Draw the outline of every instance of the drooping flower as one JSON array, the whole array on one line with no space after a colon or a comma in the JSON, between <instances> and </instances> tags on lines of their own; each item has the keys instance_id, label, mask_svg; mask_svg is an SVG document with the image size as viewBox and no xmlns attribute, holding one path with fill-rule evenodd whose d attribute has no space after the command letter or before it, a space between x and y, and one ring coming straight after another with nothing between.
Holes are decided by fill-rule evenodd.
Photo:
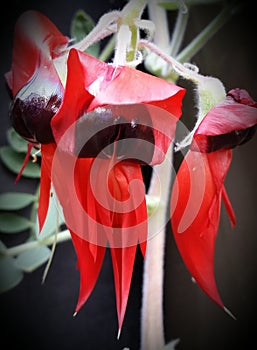
<instances>
[{"instance_id":1,"label":"drooping flower","mask_svg":"<svg viewBox=\"0 0 257 350\"><path fill-rule=\"evenodd\" d=\"M78 257L78 267L80 271L80 291L75 312L79 310L92 292L102 264L107 242L110 244L114 274L119 331L123 323L129 292L136 250L138 242L144 255L147 236L147 213L145 199L145 192L141 168L145 164L157 164L162 161L173 138L177 121L181 114L181 105L185 90L160 79L125 66L116 66L108 64L75 49L70 50L67 63L67 80L63 80L54 62L62 56L61 45L67 45L67 38L60 34L53 24L41 14L29 11L20 20L16 28L12 70L5 76L9 85L13 92L14 98L11 110L11 118L16 131L33 144L40 144L42 157L41 164L40 195L38 212L40 229L43 227L48 208L50 191L52 184L62 207L66 223L71 233L72 240ZM18 57L21 50L21 40L24 44L23 49L27 52Z\"/></svg>"},{"instance_id":2,"label":"drooping flower","mask_svg":"<svg viewBox=\"0 0 257 350\"><path fill-rule=\"evenodd\" d=\"M81 279L80 293L76 311L78 311L90 294L98 275L107 240L111 250L115 283L117 309L120 331L123 321L129 292L137 244L139 242L144 255L147 236L147 214L144 196L144 188L141 170L143 164L156 164L162 161L173 138L177 121L181 113L181 103L185 90L160 79L125 66L119 67L104 63L89 55L73 49L69 53L67 81L63 103L58 112L51 121L53 133L58 146L54 160L52 174L53 183L63 207L67 225L70 229L78 256ZM85 249L89 254L91 261L85 265L84 259ZM74 185L70 185L73 179Z\"/></svg>"},{"instance_id":3,"label":"drooping flower","mask_svg":"<svg viewBox=\"0 0 257 350\"><path fill-rule=\"evenodd\" d=\"M191 145L181 164L176 177L171 198L171 219L174 236L181 255L190 273L204 292L220 306L228 312L221 299L216 285L214 273L214 251L220 216L221 199L223 200L233 227L235 223L235 216L230 202L226 193L224 183L232 158L232 148L250 140L254 133L257 123L257 105L245 90L235 89L228 92L224 100L214 106L205 116L195 131Z\"/></svg>"}]
</instances>

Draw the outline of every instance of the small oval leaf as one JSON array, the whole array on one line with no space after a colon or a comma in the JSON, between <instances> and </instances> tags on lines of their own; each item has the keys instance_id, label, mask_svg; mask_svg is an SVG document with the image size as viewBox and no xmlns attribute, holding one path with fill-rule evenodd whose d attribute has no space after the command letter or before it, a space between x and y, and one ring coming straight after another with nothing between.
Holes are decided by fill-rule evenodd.
<instances>
[{"instance_id":1,"label":"small oval leaf","mask_svg":"<svg viewBox=\"0 0 257 350\"><path fill-rule=\"evenodd\" d=\"M78 10L74 15L71 22L71 29L70 27L71 36L77 42L83 39L95 26L95 24L92 18L86 13L82 10ZM86 51L87 53L96 57L98 57L100 49L100 45L99 42L97 42L89 47Z\"/></svg>"},{"instance_id":2,"label":"small oval leaf","mask_svg":"<svg viewBox=\"0 0 257 350\"><path fill-rule=\"evenodd\" d=\"M8 169L16 174L18 174L20 170L23 163L24 158L24 154L15 152L10 146L4 146L0 148L0 157L2 161ZM40 166L36 163L31 162L33 161L29 161L26 166L22 173L22 176L32 178L39 178L40 176Z\"/></svg>"},{"instance_id":3,"label":"small oval leaf","mask_svg":"<svg viewBox=\"0 0 257 350\"><path fill-rule=\"evenodd\" d=\"M21 270L15 266L15 259L11 257L7 256L3 256L1 257L0 258L0 293L6 292L7 291L13 288L19 284L22 280L23 278L23 274Z\"/></svg>"},{"instance_id":4,"label":"small oval leaf","mask_svg":"<svg viewBox=\"0 0 257 350\"><path fill-rule=\"evenodd\" d=\"M15 262L15 266L25 272L31 272L33 271L46 262L49 258L51 254L51 250L48 247L44 246L39 246L25 251L16 257Z\"/></svg>"},{"instance_id":5,"label":"small oval leaf","mask_svg":"<svg viewBox=\"0 0 257 350\"><path fill-rule=\"evenodd\" d=\"M35 224L26 218L16 214L10 213L0 213L0 232L11 234L20 232L26 230L30 228Z\"/></svg>"},{"instance_id":6,"label":"small oval leaf","mask_svg":"<svg viewBox=\"0 0 257 350\"><path fill-rule=\"evenodd\" d=\"M23 139L12 127L7 130L7 139L10 145L13 149L15 151L19 153L26 153L27 151L27 141L24 139Z\"/></svg>"},{"instance_id":7,"label":"small oval leaf","mask_svg":"<svg viewBox=\"0 0 257 350\"><path fill-rule=\"evenodd\" d=\"M63 212L60 204L58 200L54 194L50 197L50 198L48 210L45 222L41 232L39 232L39 227L38 216L35 225L35 233L36 237L38 240L42 240L56 233L56 231L59 231L60 226L65 223Z\"/></svg>"},{"instance_id":8,"label":"small oval leaf","mask_svg":"<svg viewBox=\"0 0 257 350\"><path fill-rule=\"evenodd\" d=\"M7 193L0 194L0 210L18 210L26 207L36 200L36 196L31 194L26 193L12 192L5 192Z\"/></svg>"}]
</instances>

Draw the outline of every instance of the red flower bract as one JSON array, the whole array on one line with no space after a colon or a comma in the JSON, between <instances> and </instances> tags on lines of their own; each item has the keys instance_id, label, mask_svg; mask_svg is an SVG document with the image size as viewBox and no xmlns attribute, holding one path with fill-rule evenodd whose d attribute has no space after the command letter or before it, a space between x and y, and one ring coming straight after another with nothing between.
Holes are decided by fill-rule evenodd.
<instances>
[{"instance_id":1,"label":"red flower bract","mask_svg":"<svg viewBox=\"0 0 257 350\"><path fill-rule=\"evenodd\" d=\"M257 105L245 90L235 89L229 92L225 100L215 106L209 111L195 131L190 149L181 164L176 177L171 199L172 228L177 245L183 259L189 271L204 292L218 304L226 310L218 292L214 275L214 251L220 216L221 199L223 199L233 227L235 223L235 217L224 186L224 181L232 159L232 148L249 140L253 135L257 122Z\"/></svg>"}]
</instances>

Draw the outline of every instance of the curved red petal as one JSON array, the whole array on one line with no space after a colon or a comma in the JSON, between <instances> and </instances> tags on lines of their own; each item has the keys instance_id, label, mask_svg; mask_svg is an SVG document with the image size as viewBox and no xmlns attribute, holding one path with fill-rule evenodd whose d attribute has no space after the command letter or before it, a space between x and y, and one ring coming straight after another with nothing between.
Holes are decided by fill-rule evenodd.
<instances>
[{"instance_id":1,"label":"curved red petal","mask_svg":"<svg viewBox=\"0 0 257 350\"><path fill-rule=\"evenodd\" d=\"M92 256L91 251L93 244L83 239L71 230L70 229L72 239L76 252L78 259L78 266L80 273L80 288L78 300L75 310L75 314L79 311L86 301L91 294L97 280L102 264L105 253L105 247L95 245L95 256Z\"/></svg>"},{"instance_id":2,"label":"curved red petal","mask_svg":"<svg viewBox=\"0 0 257 350\"><path fill-rule=\"evenodd\" d=\"M174 184L171 197L171 219L172 227L177 246L184 261L189 271L204 292L220 306L224 307L217 288L214 273L214 255L215 243L219 222L222 191L224 179L230 164L231 158L231 151L219 151L208 154L204 154L197 152L189 151L182 163L178 171Z\"/></svg>"},{"instance_id":3,"label":"curved red petal","mask_svg":"<svg viewBox=\"0 0 257 350\"><path fill-rule=\"evenodd\" d=\"M71 234L73 243L75 248L78 259L78 265L80 272L80 290L75 313L79 311L90 295L96 282L103 260L106 247L106 237L103 237L103 232L98 230L100 226L96 221L97 213L96 215L97 205L92 195L90 187L90 170L92 163L92 159L77 159L69 154L62 152L58 147L53 161L52 172L52 179L54 188L62 208L66 224Z\"/></svg>"},{"instance_id":4,"label":"curved red petal","mask_svg":"<svg viewBox=\"0 0 257 350\"><path fill-rule=\"evenodd\" d=\"M25 85L32 76L38 64L39 55L52 58L56 57L61 46L68 44L68 38L62 35L60 31L56 27L49 19L39 12L31 10L23 13L19 18L16 24L14 34L14 41L11 70L5 74L7 83L15 96L19 89Z\"/></svg>"},{"instance_id":5,"label":"curved red petal","mask_svg":"<svg viewBox=\"0 0 257 350\"><path fill-rule=\"evenodd\" d=\"M114 276L116 296L116 305L118 318L118 322L119 332L121 331L123 323L127 305L129 294L131 282L133 271L135 258L137 246L130 246L132 247L118 248L111 248L112 261Z\"/></svg>"},{"instance_id":6,"label":"curved red petal","mask_svg":"<svg viewBox=\"0 0 257 350\"><path fill-rule=\"evenodd\" d=\"M42 229L47 215L49 204L51 185L51 172L52 162L56 148L55 144L47 144L45 145L41 145L41 166L40 187L40 191L38 207L38 208L39 231L43 230Z\"/></svg>"},{"instance_id":7,"label":"curved red petal","mask_svg":"<svg viewBox=\"0 0 257 350\"><path fill-rule=\"evenodd\" d=\"M79 59L78 53L74 48L70 52L67 62L67 78L65 91L64 95L63 102L55 116L52 118L51 123L52 130L55 138L57 144L68 129L69 129L79 117L84 108L86 108L89 104L93 97L84 87L84 73L82 65ZM67 144L61 146L67 150L70 150L72 154L74 150L75 135L75 131L70 130L69 137L65 137Z\"/></svg>"},{"instance_id":8,"label":"curved red petal","mask_svg":"<svg viewBox=\"0 0 257 350\"><path fill-rule=\"evenodd\" d=\"M124 66L117 67L103 62L86 53L78 51L79 58L82 64L84 71L84 87L95 96L95 98L88 109L89 112L100 106L109 105L148 103L164 109L173 114L179 119L181 112L182 100L185 94L185 89L162 79L135 69Z\"/></svg>"},{"instance_id":9,"label":"curved red petal","mask_svg":"<svg viewBox=\"0 0 257 350\"><path fill-rule=\"evenodd\" d=\"M120 162L113 167L110 173L108 180L109 187L114 200L125 201L129 198L132 200L130 210L123 213L118 213L114 205L112 216L112 224L114 228L120 228L111 235L108 235L112 257L115 284L117 313L118 315L119 331L121 330L127 305L132 277L137 246L138 241L141 245L141 249L144 255L147 237L147 214L145 197L141 198L144 193L140 193L140 189L133 188L133 181L140 181L143 185L143 180L140 166L136 164L124 162ZM132 229L134 237L133 240L127 229L128 227ZM136 196L142 202L138 205Z\"/></svg>"},{"instance_id":10,"label":"curved red petal","mask_svg":"<svg viewBox=\"0 0 257 350\"><path fill-rule=\"evenodd\" d=\"M108 66L107 74L109 81L105 75L102 79L99 90L89 108L89 111L101 106L111 104L115 105L124 104L149 103L149 104L156 105L179 117L181 113L182 99L185 93L185 89L159 78L129 67L120 67Z\"/></svg>"},{"instance_id":11,"label":"curved red petal","mask_svg":"<svg viewBox=\"0 0 257 350\"><path fill-rule=\"evenodd\" d=\"M28 143L27 146L27 150L26 155L24 159L23 163L18 174L17 175L16 180L15 178L15 182L18 182L19 181L22 174L29 160L31 155L31 151L33 147L33 144L32 143Z\"/></svg>"},{"instance_id":12,"label":"curved red petal","mask_svg":"<svg viewBox=\"0 0 257 350\"><path fill-rule=\"evenodd\" d=\"M234 227L236 223L236 219L235 214L233 208L229 199L224 185L222 188L222 198L230 220L232 228Z\"/></svg>"}]
</instances>

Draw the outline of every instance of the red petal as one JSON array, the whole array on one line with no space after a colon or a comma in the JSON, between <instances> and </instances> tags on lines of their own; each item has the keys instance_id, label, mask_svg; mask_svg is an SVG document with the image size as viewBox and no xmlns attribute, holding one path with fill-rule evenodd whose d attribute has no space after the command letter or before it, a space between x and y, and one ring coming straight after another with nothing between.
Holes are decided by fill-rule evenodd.
<instances>
[{"instance_id":1,"label":"red petal","mask_svg":"<svg viewBox=\"0 0 257 350\"><path fill-rule=\"evenodd\" d=\"M119 332L121 331L123 323L127 305L132 277L135 257L137 246L130 246L132 247L118 248L111 248L112 260L114 276L116 296L116 304L118 319Z\"/></svg>"},{"instance_id":2,"label":"red petal","mask_svg":"<svg viewBox=\"0 0 257 350\"><path fill-rule=\"evenodd\" d=\"M53 157L55 152L56 148L55 144L47 144L43 145L42 143L41 148L41 166L40 187L40 191L38 211L39 229L39 231L41 231L43 227L47 215L48 209L50 196L51 184L51 170Z\"/></svg>"},{"instance_id":3,"label":"red petal","mask_svg":"<svg viewBox=\"0 0 257 350\"><path fill-rule=\"evenodd\" d=\"M12 65L11 70L6 75L6 80L12 92L15 96L19 89L25 85L32 76L38 64L39 54L44 55L47 57L51 56L53 58L58 54L58 50L60 46L67 44L68 38L62 35L56 27L47 17L36 11L27 11L21 15L16 24L14 35L14 43Z\"/></svg>"},{"instance_id":4,"label":"red petal","mask_svg":"<svg viewBox=\"0 0 257 350\"><path fill-rule=\"evenodd\" d=\"M29 143L27 145L27 152L22 165L20 170L15 180L15 182L18 182L19 181L23 171L24 171L25 168L30 158L31 151L33 147L33 144Z\"/></svg>"},{"instance_id":5,"label":"red petal","mask_svg":"<svg viewBox=\"0 0 257 350\"><path fill-rule=\"evenodd\" d=\"M67 63L67 79L64 97L63 102L56 115L52 118L51 122L52 130L57 144L61 138L70 127L74 124L74 129L70 129L69 136L66 137L64 142L62 145L63 148L73 153L74 149L75 126L74 123L81 115L84 108L85 110L88 104L89 104L93 97L84 87L84 75L83 68L79 59L77 50L72 49L70 52Z\"/></svg>"},{"instance_id":6,"label":"red petal","mask_svg":"<svg viewBox=\"0 0 257 350\"><path fill-rule=\"evenodd\" d=\"M98 277L102 264L106 248L101 246L95 246L96 253L94 258L91 253L92 244L78 236L75 232L70 231L71 233L72 239L76 252L78 259L78 267L80 271L80 288L78 300L75 310L76 314L87 300L91 293L94 287Z\"/></svg>"},{"instance_id":7,"label":"red petal","mask_svg":"<svg viewBox=\"0 0 257 350\"><path fill-rule=\"evenodd\" d=\"M225 187L223 185L222 190L222 196L227 212L230 219L231 224L232 228L234 227L236 223L236 219L235 214L230 201L227 194Z\"/></svg>"},{"instance_id":8,"label":"red petal","mask_svg":"<svg viewBox=\"0 0 257 350\"><path fill-rule=\"evenodd\" d=\"M62 207L66 223L72 233L72 237L78 256L79 266L81 273L81 283L79 299L76 311L82 306L92 291L100 269L105 249L106 238L104 234L108 235L112 254L115 283L117 308L120 330L123 321L127 303L131 281L137 244L142 238L146 241L147 229L147 221L145 200L135 208L134 204L136 200L135 192L129 193L128 186L132 180L139 180L143 181L140 166L138 165L121 163L110 169L110 174L106 173L111 165L109 160L100 160L101 171L98 167L98 177L92 174L93 159L77 159L66 153L60 152L58 159L58 149L53 165L53 181L55 189ZM128 212L121 213L114 211L118 208L111 202L109 209L101 205L98 201L103 193L99 183L105 183L105 193L107 189L107 177L112 196L117 200L122 202L131 198L132 209ZM127 230L135 236L129 236Z\"/></svg>"},{"instance_id":9,"label":"red petal","mask_svg":"<svg viewBox=\"0 0 257 350\"><path fill-rule=\"evenodd\" d=\"M257 107L257 102L255 102L246 90L238 88L237 88L230 90L227 94L227 96L231 96L236 102L250 106Z\"/></svg>"},{"instance_id":10,"label":"red petal","mask_svg":"<svg viewBox=\"0 0 257 350\"><path fill-rule=\"evenodd\" d=\"M62 208L66 224L70 231L72 236L72 240L78 257L78 266L80 270L80 290L77 305L75 311L77 313L84 303L85 303L92 291L96 282L102 263L106 247L106 238L101 230L101 226L96 221L97 215L96 210L97 204L92 196L90 185L90 170L92 163L92 159L77 159L69 154L61 151L57 148L54 159L52 169L52 177L53 185Z\"/></svg>"},{"instance_id":11,"label":"red petal","mask_svg":"<svg viewBox=\"0 0 257 350\"><path fill-rule=\"evenodd\" d=\"M107 80L106 76L103 77L103 81L95 98L90 105L89 112L97 107L110 104L114 105L144 103L149 103L165 109L169 112L180 116L181 112L182 99L185 93L184 89L173 84L167 82L162 79L156 77L128 67L120 67L108 66L108 70L106 74L108 73L109 81ZM91 67L85 66L87 70Z\"/></svg>"},{"instance_id":12,"label":"red petal","mask_svg":"<svg viewBox=\"0 0 257 350\"><path fill-rule=\"evenodd\" d=\"M220 135L232 132L232 131L245 129L253 126L257 124L257 108L243 104L238 103L234 101L231 97L227 97L225 101L217 105L210 110L205 117L197 129L195 133L194 138L196 139L202 136Z\"/></svg>"},{"instance_id":13,"label":"red petal","mask_svg":"<svg viewBox=\"0 0 257 350\"><path fill-rule=\"evenodd\" d=\"M175 180L171 198L171 219L174 236L181 255L189 271L204 292L220 306L224 307L217 288L214 275L214 256L215 242L218 229L220 214L221 198L224 179L230 164L231 158L231 151L220 151L207 154L203 154L198 152L189 151L182 163L179 169Z\"/></svg>"},{"instance_id":14,"label":"red petal","mask_svg":"<svg viewBox=\"0 0 257 350\"><path fill-rule=\"evenodd\" d=\"M119 327L119 331L121 330L127 305L134 265L135 256L137 247L137 242L141 242L141 248L144 254L147 235L147 215L145 197L141 198L144 193L140 193L140 188L136 189L132 181L139 180L143 186L143 180L140 166L137 164L122 162L117 164L111 169L108 180L110 191L115 200L122 202L131 199L130 210L127 210L120 214L114 204L112 216L112 224L115 230L112 236L109 235L109 239L112 257L116 295L116 302ZM128 226L133 231L127 231ZM138 206L138 199L142 201ZM130 237L133 233L134 238Z\"/></svg>"},{"instance_id":15,"label":"red petal","mask_svg":"<svg viewBox=\"0 0 257 350\"><path fill-rule=\"evenodd\" d=\"M109 105L148 103L164 109L179 118L181 114L182 100L185 93L185 89L159 78L129 67L116 67L98 60L94 57L82 52L78 51L79 58L82 64L84 71L84 85L95 97L87 111L91 111L100 106Z\"/></svg>"}]
</instances>

